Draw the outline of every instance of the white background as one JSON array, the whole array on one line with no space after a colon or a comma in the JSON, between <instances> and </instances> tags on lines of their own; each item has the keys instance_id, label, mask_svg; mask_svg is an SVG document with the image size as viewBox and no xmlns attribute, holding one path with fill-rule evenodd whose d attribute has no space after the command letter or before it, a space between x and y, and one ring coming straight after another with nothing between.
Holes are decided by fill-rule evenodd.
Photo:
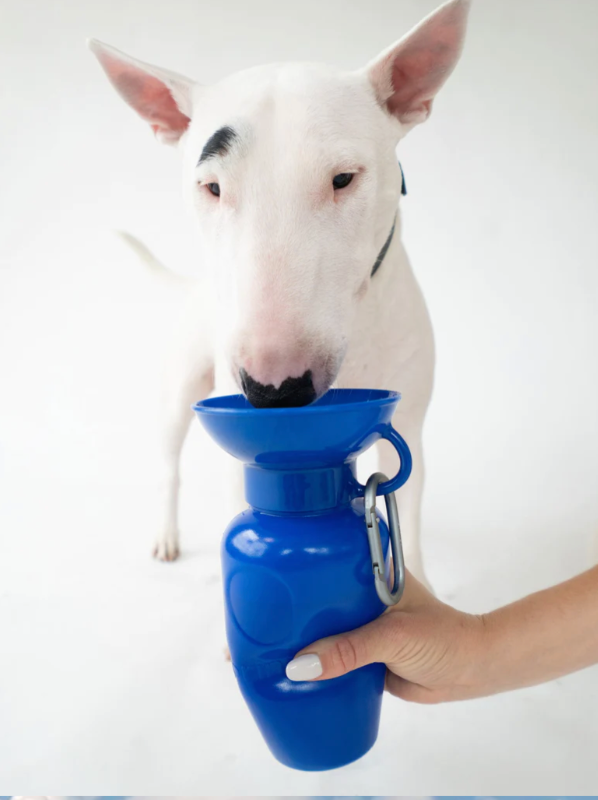
<instances>
[{"instance_id":1,"label":"white background","mask_svg":"<svg viewBox=\"0 0 598 800\"><path fill-rule=\"evenodd\" d=\"M366 758L345 770L321 775L293 773L272 760L245 709L222 651L224 640L217 542L228 512L214 513L219 455L194 425L184 456L182 519L184 556L177 564L161 565L148 557L155 526L157 471L155 411L160 352L183 299L153 282L111 231L119 227L137 234L173 269L190 274L197 270L191 221L183 209L176 151L159 146L141 121L119 100L84 45L85 36L96 36L140 58L209 82L240 68L276 60L320 60L355 69L434 8L433 0L304 1L110 0L3 1L0 34L0 481L0 780L6 792L75 794L589 794L598 781L598 673L595 668L542 687L480 701L426 708L386 698L379 743ZM598 358L598 166L596 89L598 4L593 0L480 0L474 5L465 53L426 125L412 133L398 149L410 191L403 204L405 242L429 303L438 342L437 382L426 433L428 476L424 514L424 549L428 571L441 597L466 610L484 611L561 580L589 566L590 539L598 528Z\"/></svg>"}]
</instances>

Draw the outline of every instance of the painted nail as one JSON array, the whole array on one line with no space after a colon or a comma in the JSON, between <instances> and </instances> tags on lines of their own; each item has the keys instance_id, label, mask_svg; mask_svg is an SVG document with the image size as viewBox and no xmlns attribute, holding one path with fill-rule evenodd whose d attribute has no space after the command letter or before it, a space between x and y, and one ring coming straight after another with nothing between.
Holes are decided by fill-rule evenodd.
<instances>
[{"instance_id":1,"label":"painted nail","mask_svg":"<svg viewBox=\"0 0 598 800\"><path fill-rule=\"evenodd\" d=\"M306 654L296 658L287 664L286 669L286 674L289 679L293 681L299 681L312 680L321 676L323 672L322 664L318 655L314 654Z\"/></svg>"}]
</instances>

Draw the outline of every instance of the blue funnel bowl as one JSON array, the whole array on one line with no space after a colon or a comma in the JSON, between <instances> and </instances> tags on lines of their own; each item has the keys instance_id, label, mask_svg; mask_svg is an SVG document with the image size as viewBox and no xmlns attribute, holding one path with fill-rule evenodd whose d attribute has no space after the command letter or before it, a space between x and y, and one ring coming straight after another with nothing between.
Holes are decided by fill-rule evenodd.
<instances>
[{"instance_id":1,"label":"blue funnel bowl","mask_svg":"<svg viewBox=\"0 0 598 800\"><path fill-rule=\"evenodd\" d=\"M311 406L299 408L255 409L242 395L214 398L196 404L193 409L210 436L226 451L244 464L246 498L250 507L231 522L224 534L222 553L227 636L236 677L245 700L272 754L285 765L301 770L324 770L342 766L363 756L374 744L378 731L385 672L384 664L372 664L332 680L295 682L287 678L285 668L298 651L322 637L345 632L370 622L386 610L375 589L362 497L364 490L355 477L355 458L382 437L392 442L401 458L397 476L379 485L379 493L393 492L407 480L412 469L409 448L390 423L401 395L393 391L333 389ZM387 575L389 558L388 527L381 519L380 534Z\"/></svg>"},{"instance_id":2,"label":"blue funnel bowl","mask_svg":"<svg viewBox=\"0 0 598 800\"><path fill-rule=\"evenodd\" d=\"M346 502L353 497L363 495L363 488L354 480L344 493L336 483L337 476L330 474L330 468L345 466L353 473L355 459L379 439L386 438L394 445L401 459L401 468L394 478L379 486L378 493L385 494L395 491L408 479L411 471L411 454L404 441L391 426L390 422L400 398L399 392L361 389L333 389L310 406L298 408L255 409L242 394L215 398L196 403L194 409L207 432L225 451L253 469L245 469L247 501L255 507L263 507L264 500L256 496L256 480L262 480L269 489L276 478L256 478L256 470L286 470L285 482L290 491L292 470L299 471L304 477L298 482L305 489L305 470L316 471L311 477L312 491L320 497L319 503L310 495L302 504L291 491L287 503L282 496L275 500L269 497L267 508L272 511L305 511L322 509L336 497L335 490L339 492L339 500ZM324 471L335 485L321 485ZM347 470L343 468L343 479L348 480Z\"/></svg>"}]
</instances>

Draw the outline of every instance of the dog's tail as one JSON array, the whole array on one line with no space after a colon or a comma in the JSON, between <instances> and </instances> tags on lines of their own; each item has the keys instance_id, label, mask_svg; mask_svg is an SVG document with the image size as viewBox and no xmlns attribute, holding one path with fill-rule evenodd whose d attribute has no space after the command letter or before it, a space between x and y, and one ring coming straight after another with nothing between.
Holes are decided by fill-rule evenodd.
<instances>
[{"instance_id":1,"label":"dog's tail","mask_svg":"<svg viewBox=\"0 0 598 800\"><path fill-rule=\"evenodd\" d=\"M177 285L182 286L186 284L192 283L192 279L185 276L179 275L173 272L160 262L144 243L131 234L125 231L117 230L116 234L135 254L151 275L172 285Z\"/></svg>"}]
</instances>

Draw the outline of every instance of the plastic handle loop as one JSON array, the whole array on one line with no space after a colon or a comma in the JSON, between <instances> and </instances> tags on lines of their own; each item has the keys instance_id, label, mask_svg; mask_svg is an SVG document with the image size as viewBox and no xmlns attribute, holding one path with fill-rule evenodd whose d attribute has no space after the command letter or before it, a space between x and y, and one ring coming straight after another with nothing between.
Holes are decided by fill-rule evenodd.
<instances>
[{"instance_id":1,"label":"plastic handle loop","mask_svg":"<svg viewBox=\"0 0 598 800\"><path fill-rule=\"evenodd\" d=\"M412 458L411 453L407 444L397 431L389 424L377 428L381 438L385 439L393 445L399 455L400 461L400 466L396 476L389 481L384 475L383 482L377 488L377 495L385 495L393 493L406 483L411 474L412 468ZM355 496L364 496L366 487L355 481L354 488Z\"/></svg>"},{"instance_id":2,"label":"plastic handle loop","mask_svg":"<svg viewBox=\"0 0 598 800\"><path fill-rule=\"evenodd\" d=\"M399 602L403 594L405 581L405 568L398 511L394 494L385 494L385 502L387 511L394 570L393 589L389 589L385 575L385 563L380 536L379 523L377 515L376 498L381 486L389 484L385 475L381 473L374 473L367 482L365 492L365 511L366 523L376 590L379 598L386 606L393 606Z\"/></svg>"}]
</instances>

